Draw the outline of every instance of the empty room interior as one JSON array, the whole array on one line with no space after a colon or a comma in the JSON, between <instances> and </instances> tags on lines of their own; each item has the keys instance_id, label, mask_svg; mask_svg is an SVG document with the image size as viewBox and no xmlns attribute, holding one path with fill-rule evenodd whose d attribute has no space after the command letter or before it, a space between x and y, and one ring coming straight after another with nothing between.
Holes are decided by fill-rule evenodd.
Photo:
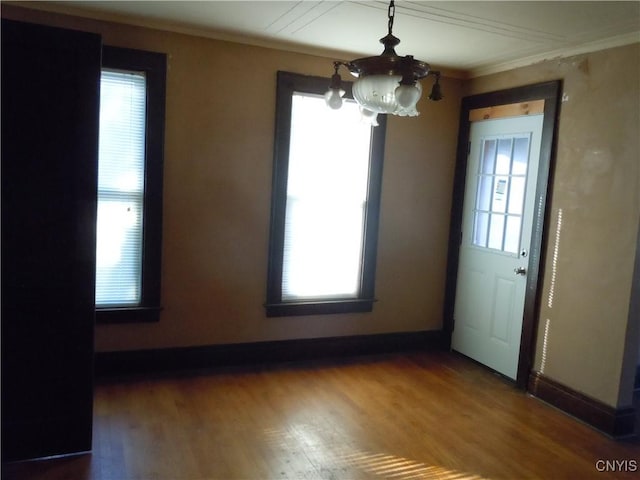
<instances>
[{"instance_id":1,"label":"empty room interior","mask_svg":"<svg viewBox=\"0 0 640 480\"><path fill-rule=\"evenodd\" d=\"M640 464L640 2L276 1L76 1L2 1L2 478L14 480L471 479L637 478Z\"/></svg>"}]
</instances>

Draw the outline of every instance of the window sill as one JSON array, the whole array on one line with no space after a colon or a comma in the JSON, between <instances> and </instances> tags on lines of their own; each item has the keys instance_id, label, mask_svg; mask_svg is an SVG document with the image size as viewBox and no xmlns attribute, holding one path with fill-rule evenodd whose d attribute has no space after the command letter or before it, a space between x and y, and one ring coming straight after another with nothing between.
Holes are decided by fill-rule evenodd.
<instances>
[{"instance_id":1,"label":"window sill","mask_svg":"<svg viewBox=\"0 0 640 480\"><path fill-rule=\"evenodd\" d=\"M317 301L309 302L289 302L265 304L266 313L267 317L297 316L302 315L322 315L329 314L350 313L371 312L373 309L373 303L377 300L373 299L349 299L347 300Z\"/></svg>"},{"instance_id":2,"label":"window sill","mask_svg":"<svg viewBox=\"0 0 640 480\"><path fill-rule=\"evenodd\" d=\"M113 307L109 308L96 308L96 324L102 324L137 323L151 323L159 321L161 307Z\"/></svg>"}]
</instances>

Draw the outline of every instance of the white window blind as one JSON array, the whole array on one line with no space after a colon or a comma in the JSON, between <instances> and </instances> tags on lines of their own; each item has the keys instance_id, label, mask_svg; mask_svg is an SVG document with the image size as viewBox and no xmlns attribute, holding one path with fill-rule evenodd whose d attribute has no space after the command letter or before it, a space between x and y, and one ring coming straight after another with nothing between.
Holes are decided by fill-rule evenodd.
<instances>
[{"instance_id":1,"label":"white window blind","mask_svg":"<svg viewBox=\"0 0 640 480\"><path fill-rule=\"evenodd\" d=\"M323 97L294 93L292 100L291 129L288 173L282 284L282 301L322 299L357 298L360 293L366 204L368 191L369 168L372 128L361 121L357 103L347 100L339 111L327 108Z\"/></svg>"},{"instance_id":2,"label":"white window blind","mask_svg":"<svg viewBox=\"0 0 640 480\"><path fill-rule=\"evenodd\" d=\"M97 250L96 301L97 307L137 305L141 300L141 286L143 219L146 112L146 82L144 73L103 69L101 79L98 182Z\"/></svg>"}]
</instances>

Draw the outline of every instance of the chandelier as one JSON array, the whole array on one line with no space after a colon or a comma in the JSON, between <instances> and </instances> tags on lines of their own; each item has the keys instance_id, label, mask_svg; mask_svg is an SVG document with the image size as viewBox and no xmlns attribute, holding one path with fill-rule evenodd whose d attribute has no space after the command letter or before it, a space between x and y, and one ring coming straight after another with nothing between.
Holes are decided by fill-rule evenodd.
<instances>
[{"instance_id":1,"label":"chandelier","mask_svg":"<svg viewBox=\"0 0 640 480\"><path fill-rule=\"evenodd\" d=\"M419 116L416 105L422 94L422 87L419 80L429 75L435 76L435 82L428 98L433 101L441 100L442 96L439 83L440 72L431 70L429 64L415 59L410 55L402 57L397 55L394 48L401 42L392 33L395 11L395 2L391 0L388 10L388 34L379 40L384 46L383 52L378 56L360 58L349 62L335 61L329 89L325 94L325 101L330 108L339 109L342 105L342 96L346 93L341 87L342 80L338 72L340 66L345 66L353 76L357 77L352 88L353 97L359 105L362 117L373 125L377 125L376 117L379 113L403 116Z\"/></svg>"}]
</instances>

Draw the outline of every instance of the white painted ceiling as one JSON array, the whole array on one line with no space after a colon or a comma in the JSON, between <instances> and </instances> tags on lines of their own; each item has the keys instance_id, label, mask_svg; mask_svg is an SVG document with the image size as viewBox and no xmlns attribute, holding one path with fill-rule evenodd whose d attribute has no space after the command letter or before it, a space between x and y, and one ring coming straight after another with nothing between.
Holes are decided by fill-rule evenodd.
<instances>
[{"instance_id":1,"label":"white painted ceiling","mask_svg":"<svg viewBox=\"0 0 640 480\"><path fill-rule=\"evenodd\" d=\"M461 72L472 76L506 69L546 59L632 43L640 41L640 1L435 1L397 0L393 34L402 40L396 50L399 55L409 54L438 68ZM339 1L314 0L298 1L75 1L68 2L44 2L35 7L87 15L94 17L253 44L313 53L321 53L344 60L381 53L382 47L377 41L387 33L388 1Z\"/></svg>"}]
</instances>

